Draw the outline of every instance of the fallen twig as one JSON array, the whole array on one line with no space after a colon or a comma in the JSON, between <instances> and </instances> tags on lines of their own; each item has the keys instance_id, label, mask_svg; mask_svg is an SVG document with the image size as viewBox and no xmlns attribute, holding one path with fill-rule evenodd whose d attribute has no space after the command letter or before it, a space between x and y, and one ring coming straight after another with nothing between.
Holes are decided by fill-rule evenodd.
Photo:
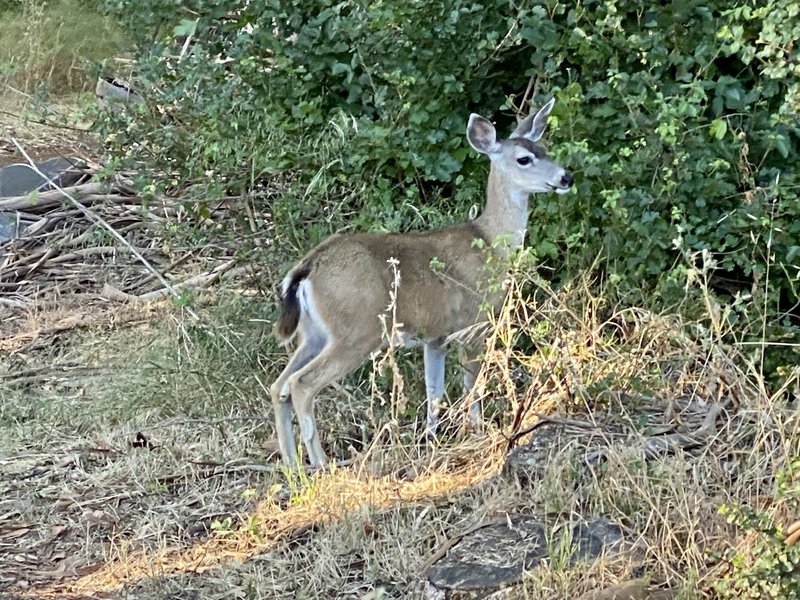
<instances>
[{"instance_id":1,"label":"fallen twig","mask_svg":"<svg viewBox=\"0 0 800 600\"><path fill-rule=\"evenodd\" d=\"M170 272L185 262L195 254L192 250L184 254L180 257L172 262L162 269L162 272L166 274ZM149 274L137 283L131 286L133 289L140 288L149 283L155 279L154 274Z\"/></svg>"},{"instance_id":2,"label":"fallen twig","mask_svg":"<svg viewBox=\"0 0 800 600\"><path fill-rule=\"evenodd\" d=\"M461 541L465 537L483 528L498 525L505 525L508 521L507 517L502 519L494 519L482 522L470 527L462 533L448 539L426 560L421 569L424 574L439 560L445 556L450 549Z\"/></svg>"},{"instance_id":3,"label":"fallen twig","mask_svg":"<svg viewBox=\"0 0 800 600\"><path fill-rule=\"evenodd\" d=\"M193 276L184 281L174 285L172 289L181 290L198 287L206 287L215 283L228 271L237 274L244 271L247 267L241 267L235 270L231 270L236 261L232 259L218 266L211 271ZM164 288L138 295L126 293L107 283L106 283L101 291L101 296L111 300L135 302L154 302L167 296L171 292Z\"/></svg>"},{"instance_id":4,"label":"fallen twig","mask_svg":"<svg viewBox=\"0 0 800 600\"><path fill-rule=\"evenodd\" d=\"M531 433L537 429L547 424L556 424L575 428L586 429L598 429L596 424L586 421L556 417L535 413L534 414L539 420L532 425L522 430L515 433L509 440L509 450L513 447L519 439Z\"/></svg>"},{"instance_id":5,"label":"fallen twig","mask_svg":"<svg viewBox=\"0 0 800 600\"><path fill-rule=\"evenodd\" d=\"M0 199L0 211L33 210L40 210L59 206L63 204L65 197L70 196L74 199L89 196L97 198L105 197L104 193L110 190L106 184L94 182L63 188L58 188L47 191L29 194L22 196L16 196ZM52 185L57 186L37 168L34 168L37 173L49 181ZM26 158L30 161L29 156L23 152ZM125 199L129 201L130 197Z\"/></svg>"}]
</instances>

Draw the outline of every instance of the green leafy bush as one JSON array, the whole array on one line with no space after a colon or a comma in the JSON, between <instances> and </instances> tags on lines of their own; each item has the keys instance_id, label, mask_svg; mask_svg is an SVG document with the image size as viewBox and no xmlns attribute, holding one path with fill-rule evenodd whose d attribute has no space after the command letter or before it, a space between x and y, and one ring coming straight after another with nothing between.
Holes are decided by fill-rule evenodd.
<instances>
[{"instance_id":1,"label":"green leafy bush","mask_svg":"<svg viewBox=\"0 0 800 600\"><path fill-rule=\"evenodd\" d=\"M762 510L725 505L720 511L727 516L729 522L755 534L755 543L745 551L738 552L730 562L731 569L728 575L716 584L716 591L721 598L739 598L788 600L800 597L800 545L787 543L781 526L775 525L772 518ZM777 475L776 502L797 515L800 510L800 459L795 459Z\"/></svg>"},{"instance_id":2,"label":"green leafy bush","mask_svg":"<svg viewBox=\"0 0 800 600\"><path fill-rule=\"evenodd\" d=\"M626 0L597 0L571 6L554 2L409 2L405 0L285 3L268 0L170 3L165 0L106 0L105 5L137 39L141 86L148 102L138 115L100 124L121 153L143 166L166 173L162 185L194 186L197 198L254 189L260 182L280 180L284 193L270 201L278 242L295 223L325 220L325 228L296 243L307 247L323 233L349 225L393 230L463 218L469 205L481 200L486 165L467 149L463 131L470 111L493 116L502 128L510 128L514 114L555 95L558 99L548 135L558 159L576 172L576 192L566 197L536 196L528 230L532 254L557 274L590 265L600 253L605 275L634 300L655 293L670 305L681 299L697 253L710 250L715 266L714 290L750 305L735 325L738 336L795 341L800 321L797 284L800 279L800 208L796 160L800 130L800 63L793 45L800 34L797 3L791 0L698 3L684 0L648 5ZM768 360L771 369L797 361L797 348L786 345Z\"/></svg>"}]
</instances>

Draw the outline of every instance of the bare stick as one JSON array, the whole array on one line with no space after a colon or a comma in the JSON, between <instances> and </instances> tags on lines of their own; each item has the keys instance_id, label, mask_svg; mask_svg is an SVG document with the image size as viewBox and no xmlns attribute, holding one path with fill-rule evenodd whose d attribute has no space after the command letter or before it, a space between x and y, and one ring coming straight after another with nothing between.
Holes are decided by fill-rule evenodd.
<instances>
[{"instance_id":1,"label":"bare stick","mask_svg":"<svg viewBox=\"0 0 800 600\"><path fill-rule=\"evenodd\" d=\"M458 534L451 538L446 539L439 549L432 554L425 562L419 571L425 573L439 560L445 556L450 549L461 541L465 537L483 528L499 525L504 525L508 523L508 519L499 518L485 521L472 526L467 529L462 533Z\"/></svg>"},{"instance_id":2,"label":"bare stick","mask_svg":"<svg viewBox=\"0 0 800 600\"><path fill-rule=\"evenodd\" d=\"M163 269L164 273L168 273L185 262L187 260L192 257L194 253L190 251L184 254L176 260L172 262ZM136 288L140 288L154 279L154 275L148 275L132 287Z\"/></svg>"},{"instance_id":3,"label":"bare stick","mask_svg":"<svg viewBox=\"0 0 800 600\"><path fill-rule=\"evenodd\" d=\"M177 290L181 290L196 287L205 288L218 281L226 272L237 275L241 272L245 272L246 267L242 267L237 269L230 269L236 260L231 260L213 269L211 272L202 273L191 277L183 282L178 283L173 287ZM159 300L168 295L167 290L163 288L140 295L131 294L121 291L107 283L102 288L101 295L106 298L117 301L153 302Z\"/></svg>"},{"instance_id":4,"label":"bare stick","mask_svg":"<svg viewBox=\"0 0 800 600\"><path fill-rule=\"evenodd\" d=\"M92 182L68 187L63 189L40 192L33 196L29 194L4 198L0 200L0 210L27 210L44 209L59 205L63 195L59 191L71 194L78 197L82 197L89 194L95 194L100 192L105 188L100 183Z\"/></svg>"}]
</instances>

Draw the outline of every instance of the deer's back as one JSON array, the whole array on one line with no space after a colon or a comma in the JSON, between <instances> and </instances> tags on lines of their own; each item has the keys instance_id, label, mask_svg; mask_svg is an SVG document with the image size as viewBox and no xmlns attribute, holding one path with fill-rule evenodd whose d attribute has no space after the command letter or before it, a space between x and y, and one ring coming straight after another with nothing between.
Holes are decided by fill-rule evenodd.
<instances>
[{"instance_id":1,"label":"deer's back","mask_svg":"<svg viewBox=\"0 0 800 600\"><path fill-rule=\"evenodd\" d=\"M341 329L350 335L357 334L380 338L383 332L378 316L386 313L391 300L390 293L396 288L396 321L402 324L402 330L422 339L436 339L472 325L480 317L484 303L497 304L499 300L497 274L493 272L492 261L487 262L489 252L479 230L471 222L436 231L404 234L347 234L330 237L310 252L301 263L308 270L315 303L323 318L332 328ZM395 285L395 268L400 276ZM390 259L397 261L393 269Z\"/></svg>"}]
</instances>

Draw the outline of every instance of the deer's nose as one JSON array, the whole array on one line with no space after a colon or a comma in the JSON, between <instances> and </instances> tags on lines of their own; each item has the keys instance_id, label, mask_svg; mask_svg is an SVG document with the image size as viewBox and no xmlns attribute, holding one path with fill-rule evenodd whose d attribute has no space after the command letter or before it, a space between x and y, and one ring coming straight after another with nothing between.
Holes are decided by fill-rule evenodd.
<instances>
[{"instance_id":1,"label":"deer's nose","mask_svg":"<svg viewBox=\"0 0 800 600\"><path fill-rule=\"evenodd\" d=\"M564 188L568 188L572 186L574 182L573 176L569 172L565 172L560 181L560 185Z\"/></svg>"}]
</instances>

